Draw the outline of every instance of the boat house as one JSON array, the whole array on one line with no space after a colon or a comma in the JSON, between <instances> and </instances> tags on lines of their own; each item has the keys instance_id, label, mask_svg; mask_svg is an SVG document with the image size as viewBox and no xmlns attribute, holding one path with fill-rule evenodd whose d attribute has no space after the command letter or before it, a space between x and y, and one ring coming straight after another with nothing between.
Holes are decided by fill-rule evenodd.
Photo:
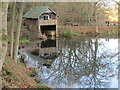
<instances>
[{"instance_id":1,"label":"boat house","mask_svg":"<svg viewBox=\"0 0 120 90\"><path fill-rule=\"evenodd\" d=\"M55 12L47 6L38 6L31 8L30 11L26 12L23 16L25 26L29 29L30 33L30 36L35 38L39 38L37 37L41 38L45 36L49 36L49 35L53 36L57 36L58 34L58 16L59 18L58 14L55 13L57 12Z\"/></svg>"}]
</instances>

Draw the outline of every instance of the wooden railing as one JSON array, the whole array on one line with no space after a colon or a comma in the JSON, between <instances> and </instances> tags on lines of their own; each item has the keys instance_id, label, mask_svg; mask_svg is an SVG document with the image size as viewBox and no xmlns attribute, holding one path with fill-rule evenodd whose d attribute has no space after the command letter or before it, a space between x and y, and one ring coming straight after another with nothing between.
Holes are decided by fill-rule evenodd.
<instances>
[{"instance_id":1,"label":"wooden railing","mask_svg":"<svg viewBox=\"0 0 120 90\"><path fill-rule=\"evenodd\" d=\"M39 20L39 25L56 25L57 21L55 20Z\"/></svg>"}]
</instances>

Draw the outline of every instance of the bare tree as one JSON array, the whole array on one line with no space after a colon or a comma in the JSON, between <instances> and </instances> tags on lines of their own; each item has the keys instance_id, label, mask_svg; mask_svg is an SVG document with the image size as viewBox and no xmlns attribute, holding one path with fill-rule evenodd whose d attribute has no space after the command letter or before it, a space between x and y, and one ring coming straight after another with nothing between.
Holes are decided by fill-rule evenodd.
<instances>
[{"instance_id":1,"label":"bare tree","mask_svg":"<svg viewBox=\"0 0 120 90\"><path fill-rule=\"evenodd\" d=\"M10 42L10 55L12 59L13 57L13 49L14 39L14 35L15 23L15 12L16 8L15 10L16 6L16 2L14 2L13 4L13 8L12 11L13 9L12 14L12 23L10 35L11 35Z\"/></svg>"},{"instance_id":2,"label":"bare tree","mask_svg":"<svg viewBox=\"0 0 120 90\"><path fill-rule=\"evenodd\" d=\"M1 3L0 8L1 10L0 11L2 15L0 17L2 19L0 19L2 23L1 25L3 26L0 26L1 32L2 34L7 35L7 17L8 7L8 3L7 2L5 3ZM0 72L2 70L2 66L4 62L7 50L7 41L3 40L5 41L1 41L1 46L2 44L1 49L2 53L1 54L0 67ZM4 47L3 45L4 43ZM2 48L2 46L3 46L3 47Z\"/></svg>"},{"instance_id":3,"label":"bare tree","mask_svg":"<svg viewBox=\"0 0 120 90\"><path fill-rule=\"evenodd\" d=\"M98 18L97 11L97 4L98 6L99 2L94 2L96 3L92 3L93 9L94 7L93 13L93 17L95 22L96 30L95 32L98 33L98 27L97 23L98 19L96 18Z\"/></svg>"},{"instance_id":4,"label":"bare tree","mask_svg":"<svg viewBox=\"0 0 120 90\"><path fill-rule=\"evenodd\" d=\"M2 64L2 2L0 2L0 70L1 72Z\"/></svg>"},{"instance_id":5,"label":"bare tree","mask_svg":"<svg viewBox=\"0 0 120 90\"><path fill-rule=\"evenodd\" d=\"M119 54L116 52L114 54L117 54L115 55L112 54L114 53L110 50L109 53L106 53L108 49L104 49L101 54L101 47L104 47L104 44L102 44L102 41L98 39L98 37L95 38L97 39L80 39L80 41L76 40L76 41L71 39L68 41L70 39L65 38L65 39L60 40L61 51L61 55L53 61L51 67L47 69L46 67L46 69L41 65L39 70L39 74L42 80L42 83L55 87L68 86L66 85L70 86L75 83L77 83L82 88L97 88L106 87L108 86L111 79L110 79L115 73L115 71L113 67L110 66L117 63L118 62L114 63L113 60L115 56ZM111 75L108 75L108 74L104 72L112 70L114 71L109 73L111 73ZM47 77L44 77L44 75L47 75ZM115 59L116 61L118 60L116 59ZM67 82L71 81L70 82L70 83ZM39 64L41 64L40 62ZM68 40L65 40L66 39ZM33 61L34 63L34 60Z\"/></svg>"},{"instance_id":6,"label":"bare tree","mask_svg":"<svg viewBox=\"0 0 120 90\"><path fill-rule=\"evenodd\" d=\"M18 52L19 42L20 33L22 20L23 11L24 7L24 3L22 1L20 4L20 8L19 12L18 16L19 14L18 19L17 27L16 32L15 39L14 52L14 56L13 57L16 62Z\"/></svg>"},{"instance_id":7,"label":"bare tree","mask_svg":"<svg viewBox=\"0 0 120 90\"><path fill-rule=\"evenodd\" d=\"M7 50L7 42L6 41L2 41L2 34L8 35L7 34L7 17L8 7L8 3L4 3L0 2L0 73L2 69L2 68L5 58ZM2 80L0 76L0 90L2 87L1 88L2 85ZM4 43L4 47L3 45ZM2 48L2 46L3 46L3 47Z\"/></svg>"},{"instance_id":8,"label":"bare tree","mask_svg":"<svg viewBox=\"0 0 120 90\"><path fill-rule=\"evenodd\" d=\"M112 0L114 2L119 5L120 5L120 1Z\"/></svg>"},{"instance_id":9,"label":"bare tree","mask_svg":"<svg viewBox=\"0 0 120 90\"><path fill-rule=\"evenodd\" d=\"M2 2L0 2L0 73L2 69L2 62L3 64L2 58L2 54L1 56L2 52ZM0 76L0 86L2 86L2 80ZM2 87L0 87L0 90L1 90Z\"/></svg>"}]
</instances>

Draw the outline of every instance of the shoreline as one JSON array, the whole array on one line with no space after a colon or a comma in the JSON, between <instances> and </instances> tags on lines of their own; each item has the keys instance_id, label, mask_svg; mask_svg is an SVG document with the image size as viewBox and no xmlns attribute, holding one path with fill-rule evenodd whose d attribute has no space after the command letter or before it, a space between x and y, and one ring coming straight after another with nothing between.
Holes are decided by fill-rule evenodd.
<instances>
[{"instance_id":1,"label":"shoreline","mask_svg":"<svg viewBox=\"0 0 120 90\"><path fill-rule=\"evenodd\" d=\"M2 83L3 81L2 86L2 88L43 88L50 89L49 87L38 82L36 80L34 76L36 75L36 71L35 68L30 67L26 67L25 62L21 61L23 60L18 59L16 64L15 60L14 62L9 56L7 56L5 62L3 66L2 75Z\"/></svg>"},{"instance_id":2,"label":"shoreline","mask_svg":"<svg viewBox=\"0 0 120 90\"><path fill-rule=\"evenodd\" d=\"M65 32L67 30L65 29L70 29L74 32L81 34L94 34L92 35L96 34L96 27L94 26L62 26L60 27L59 28L59 33L61 34ZM100 35L104 34L105 35L118 34L118 26L98 26L98 34Z\"/></svg>"}]
</instances>

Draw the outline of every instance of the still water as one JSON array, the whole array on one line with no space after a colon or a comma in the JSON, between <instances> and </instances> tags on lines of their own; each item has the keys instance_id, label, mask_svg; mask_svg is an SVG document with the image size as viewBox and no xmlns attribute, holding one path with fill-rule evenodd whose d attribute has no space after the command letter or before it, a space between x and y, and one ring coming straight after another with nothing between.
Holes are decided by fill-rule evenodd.
<instances>
[{"instance_id":1,"label":"still water","mask_svg":"<svg viewBox=\"0 0 120 90\"><path fill-rule=\"evenodd\" d=\"M77 37L73 38L59 38L51 40L51 39L43 41L39 41L34 43L35 49L30 50L32 51L25 52L28 56L25 61L27 62L27 66L30 67L35 67L37 71L37 75L36 76L40 78L40 82L48 86L50 86L54 88L118 88L118 39L110 38L97 38L99 37L93 38L88 38Z\"/></svg>"}]
</instances>

